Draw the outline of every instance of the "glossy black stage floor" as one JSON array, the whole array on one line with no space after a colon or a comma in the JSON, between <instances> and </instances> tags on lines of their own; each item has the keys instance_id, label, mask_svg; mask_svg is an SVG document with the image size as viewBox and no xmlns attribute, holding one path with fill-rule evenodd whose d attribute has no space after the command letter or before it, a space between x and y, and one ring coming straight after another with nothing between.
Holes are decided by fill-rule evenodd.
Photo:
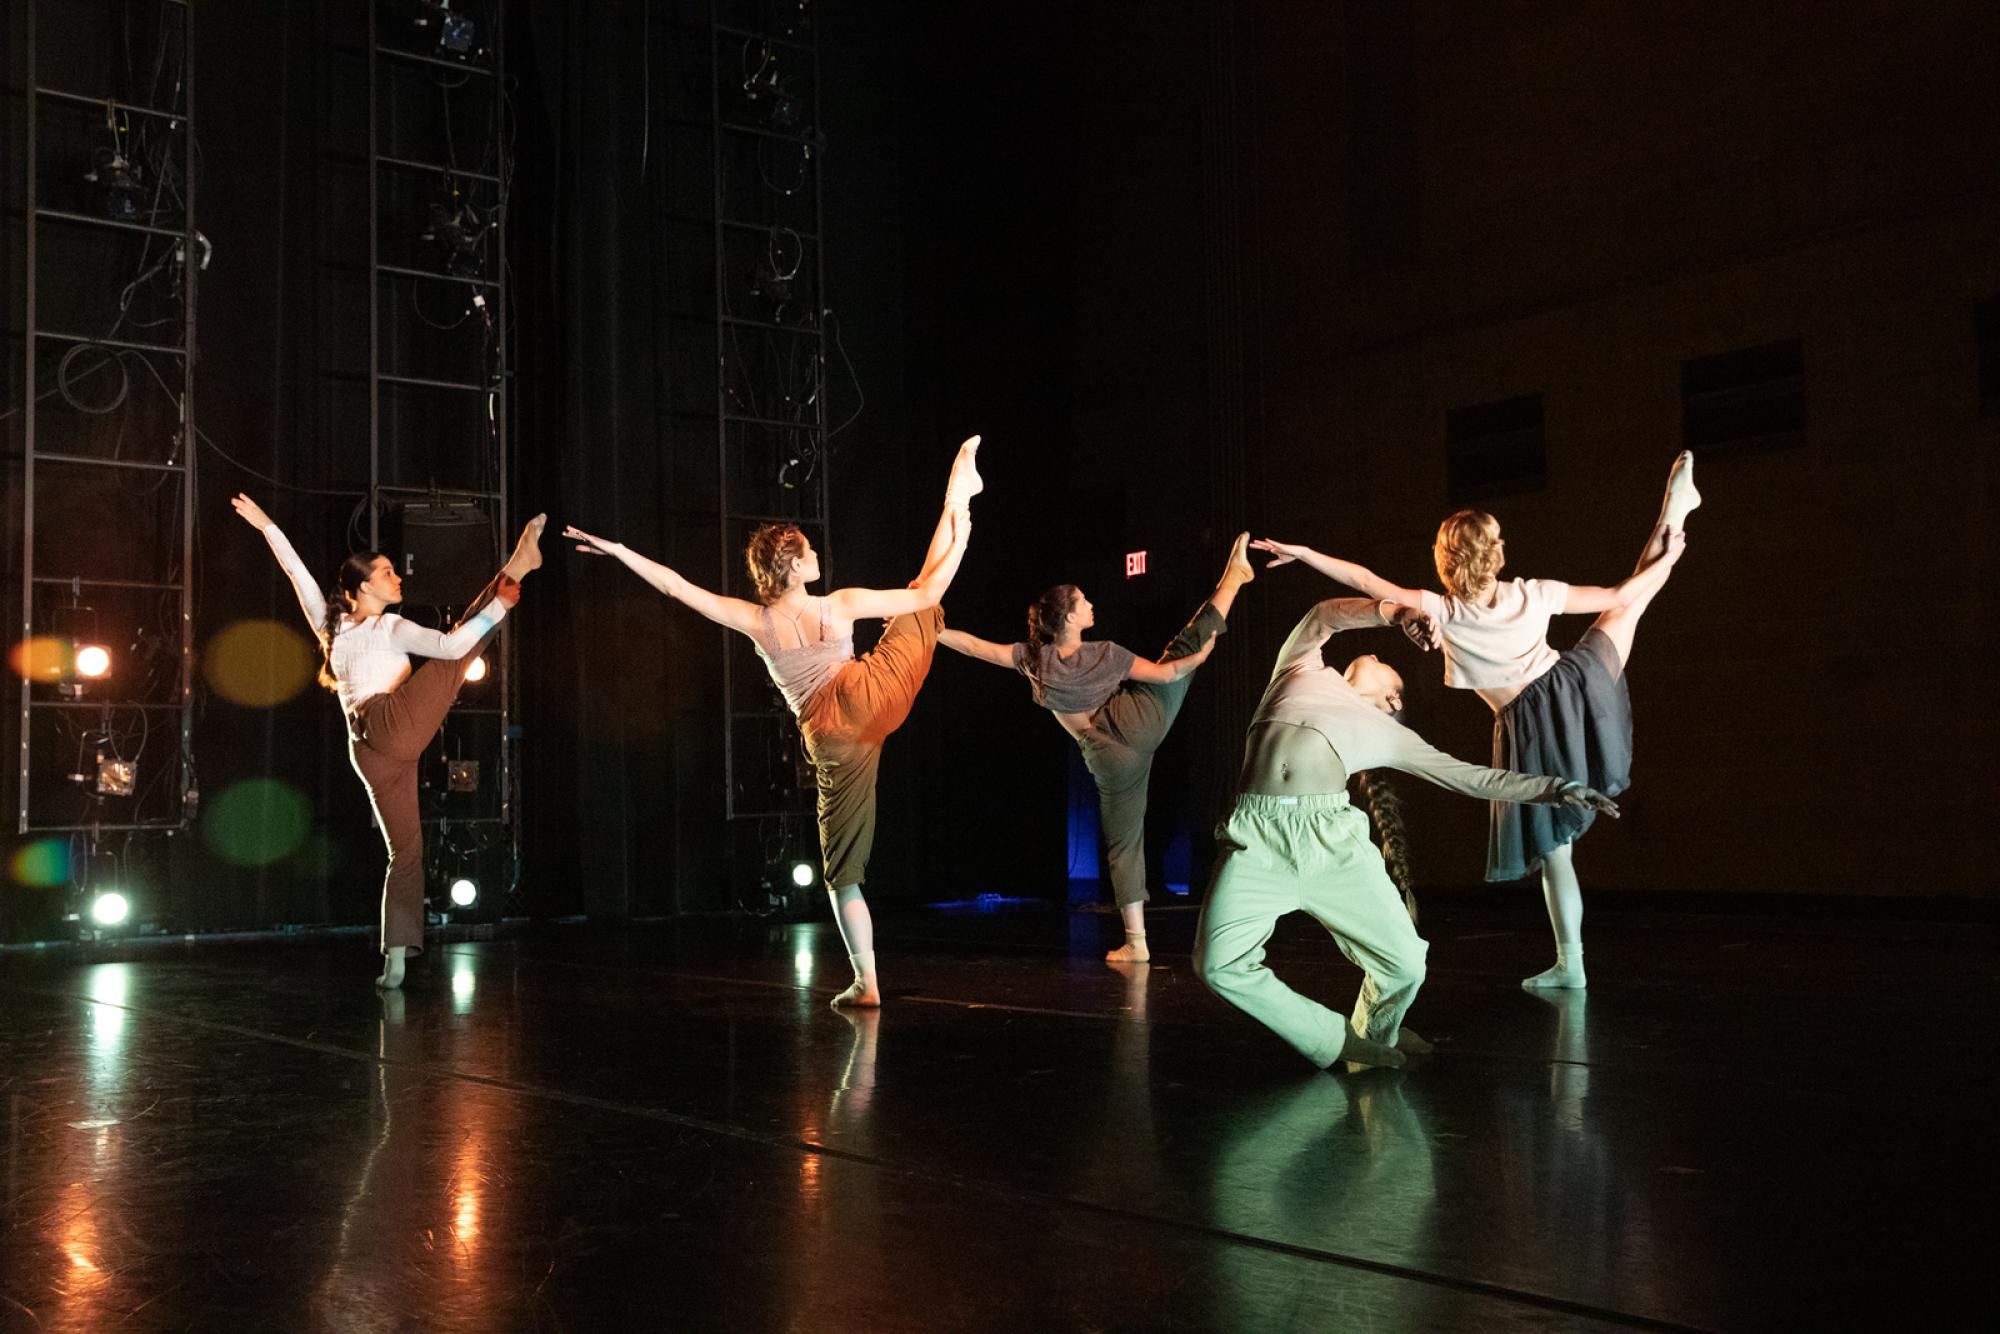
<instances>
[{"instance_id":1,"label":"glossy black stage floor","mask_svg":"<svg viewBox=\"0 0 2000 1334\"><path fill-rule=\"evenodd\" d=\"M1434 912L1431 978L1411 1017L1440 1052L1406 1071L1320 1074L1203 989L1188 967L1191 912L1155 913L1156 963L1118 972L1099 961L1117 919L1043 911L905 916L882 924L887 1009L843 1017L824 1002L848 977L831 927L708 923L434 946L399 997L372 992L366 939L130 951L123 962L0 956L6 1214L0 1240L0 1330L1457 1330L1681 1327L1763 1329L1991 1327L1994 930L1597 912L1590 925L1591 991L1537 1000L1514 983L1545 963L1546 931L1526 903L1517 914ZM1272 960L1300 988L1345 1008L1359 978L1308 921L1289 918Z\"/></svg>"}]
</instances>

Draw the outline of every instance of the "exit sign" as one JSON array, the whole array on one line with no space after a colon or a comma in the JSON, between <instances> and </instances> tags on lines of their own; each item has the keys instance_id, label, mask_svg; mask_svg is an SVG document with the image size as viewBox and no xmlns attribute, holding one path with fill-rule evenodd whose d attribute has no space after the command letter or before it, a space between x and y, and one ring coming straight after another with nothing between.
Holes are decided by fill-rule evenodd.
<instances>
[{"instance_id":1,"label":"exit sign","mask_svg":"<svg viewBox=\"0 0 2000 1334\"><path fill-rule=\"evenodd\" d=\"M1144 575L1147 570L1147 551L1143 550L1127 553L1125 557L1125 571L1128 579Z\"/></svg>"}]
</instances>

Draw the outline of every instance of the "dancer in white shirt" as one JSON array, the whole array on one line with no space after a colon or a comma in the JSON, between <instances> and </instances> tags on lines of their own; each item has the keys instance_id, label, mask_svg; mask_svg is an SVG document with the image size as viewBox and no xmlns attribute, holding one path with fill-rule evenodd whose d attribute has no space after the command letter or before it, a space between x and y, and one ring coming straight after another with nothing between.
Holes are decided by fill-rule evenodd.
<instances>
[{"instance_id":1,"label":"dancer in white shirt","mask_svg":"<svg viewBox=\"0 0 2000 1334\"><path fill-rule=\"evenodd\" d=\"M1475 691L1496 714L1492 763L1528 773L1572 776L1615 796L1628 785L1632 753L1631 707L1624 675L1639 621L1685 549L1685 519L1701 502L1693 481L1693 456L1684 451L1671 468L1662 508L1632 576L1613 587L1577 586L1554 580L1498 580L1506 555L1497 520L1480 510L1463 510L1444 520L1432 550L1445 595L1397 586L1360 565L1293 544L1260 539L1252 545L1273 554L1272 566L1296 560L1363 594L1421 608L1434 622L1444 648L1446 686ZM1539 869L1556 946L1555 966L1522 981L1530 989L1586 986L1581 937L1582 906L1571 846L1592 824L1593 812L1494 803L1491 810L1486 879L1515 880ZM1547 642L1548 621L1556 614L1598 613L1595 621L1571 649L1558 654Z\"/></svg>"},{"instance_id":2,"label":"dancer in white shirt","mask_svg":"<svg viewBox=\"0 0 2000 1334\"><path fill-rule=\"evenodd\" d=\"M520 580L542 563L538 542L547 517L539 514L527 524L510 559L450 633L418 627L387 609L402 601L401 579L389 558L375 551L352 554L341 564L330 592L324 595L309 570L276 524L245 494L231 500L237 513L263 534L292 584L323 655L320 683L335 691L348 721L350 760L369 793L390 856L381 906L380 944L386 963L376 985L391 990L403 984L407 957L423 950L424 890L422 831L418 792L418 760L439 729L471 666L520 596ZM412 673L411 655L433 660Z\"/></svg>"}]
</instances>

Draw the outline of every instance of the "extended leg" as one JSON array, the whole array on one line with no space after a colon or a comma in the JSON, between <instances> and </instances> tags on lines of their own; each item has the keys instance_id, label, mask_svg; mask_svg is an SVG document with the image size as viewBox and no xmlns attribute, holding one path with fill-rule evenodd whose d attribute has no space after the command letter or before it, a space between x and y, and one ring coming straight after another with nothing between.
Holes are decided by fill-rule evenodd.
<instances>
[{"instance_id":1,"label":"extended leg","mask_svg":"<svg viewBox=\"0 0 2000 1334\"><path fill-rule=\"evenodd\" d=\"M1690 451L1682 451L1672 465L1660 515L1643 548L1634 572L1640 571L1667 552L1667 534L1672 531L1684 531L1687 517L1692 510L1701 504L1701 497L1693 482L1694 458Z\"/></svg>"},{"instance_id":2,"label":"extended leg","mask_svg":"<svg viewBox=\"0 0 2000 1334\"><path fill-rule=\"evenodd\" d=\"M941 562L948 558L955 541L959 548L958 555L962 558L964 538L969 535L969 501L983 490L983 480L978 473L976 457L981 438L975 434L961 445L952 467L943 508L929 545L918 577L911 586L923 582Z\"/></svg>"}]
</instances>

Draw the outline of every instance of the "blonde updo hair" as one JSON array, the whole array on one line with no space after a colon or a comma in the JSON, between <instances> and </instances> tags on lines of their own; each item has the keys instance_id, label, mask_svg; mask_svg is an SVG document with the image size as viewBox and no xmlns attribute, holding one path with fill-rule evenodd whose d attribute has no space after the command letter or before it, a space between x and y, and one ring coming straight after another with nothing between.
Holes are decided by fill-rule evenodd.
<instances>
[{"instance_id":1,"label":"blonde updo hair","mask_svg":"<svg viewBox=\"0 0 2000 1334\"><path fill-rule=\"evenodd\" d=\"M1467 602L1489 591L1504 562L1499 523L1493 516L1480 510L1468 509L1451 514L1440 526L1434 543L1433 554L1437 573L1447 592Z\"/></svg>"},{"instance_id":2,"label":"blonde updo hair","mask_svg":"<svg viewBox=\"0 0 2000 1334\"><path fill-rule=\"evenodd\" d=\"M766 524L755 530L750 537L745 554L746 563L760 602L767 605L776 601L787 589L792 563L806 555L806 538L801 528L788 524Z\"/></svg>"}]
</instances>

